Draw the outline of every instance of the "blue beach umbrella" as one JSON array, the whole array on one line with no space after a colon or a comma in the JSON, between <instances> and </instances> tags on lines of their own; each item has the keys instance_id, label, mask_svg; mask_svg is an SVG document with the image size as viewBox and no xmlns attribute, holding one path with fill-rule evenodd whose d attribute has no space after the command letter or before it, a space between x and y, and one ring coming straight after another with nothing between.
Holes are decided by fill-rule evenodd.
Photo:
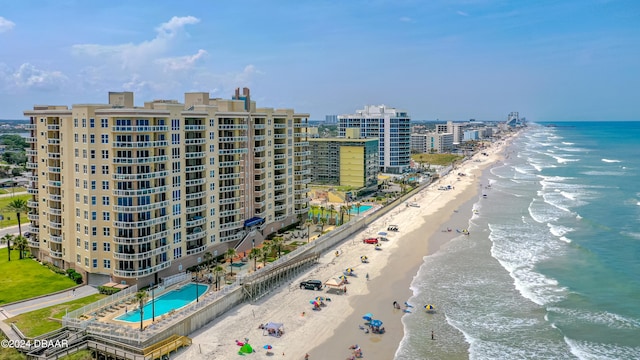
<instances>
[{"instance_id":1,"label":"blue beach umbrella","mask_svg":"<svg viewBox=\"0 0 640 360\"><path fill-rule=\"evenodd\" d=\"M373 316L373 314L371 313L366 313L362 318L367 321L371 321Z\"/></svg>"},{"instance_id":2,"label":"blue beach umbrella","mask_svg":"<svg viewBox=\"0 0 640 360\"><path fill-rule=\"evenodd\" d=\"M384 323L380 320L374 319L375 320L371 320L370 324L375 327L379 327Z\"/></svg>"}]
</instances>

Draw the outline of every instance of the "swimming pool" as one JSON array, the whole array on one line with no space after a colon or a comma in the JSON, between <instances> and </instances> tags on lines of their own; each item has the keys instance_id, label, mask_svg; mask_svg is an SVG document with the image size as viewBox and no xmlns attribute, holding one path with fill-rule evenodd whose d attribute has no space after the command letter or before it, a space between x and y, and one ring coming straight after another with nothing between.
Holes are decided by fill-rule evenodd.
<instances>
[{"instance_id":1,"label":"swimming pool","mask_svg":"<svg viewBox=\"0 0 640 360\"><path fill-rule=\"evenodd\" d=\"M179 309L196 300L196 291L198 292L198 296L202 296L207 290L209 286L204 284L189 283L181 288L180 289L172 290L160 296L156 297L152 304L151 298L149 298L147 303L143 309L143 320L148 320L152 319L154 311L156 318L173 310ZM117 320L128 322L140 322L140 310L136 309L128 312L115 318Z\"/></svg>"},{"instance_id":2,"label":"swimming pool","mask_svg":"<svg viewBox=\"0 0 640 360\"><path fill-rule=\"evenodd\" d=\"M368 205L361 205L359 206L359 210L358 212L358 207L355 207L350 210L350 214L352 215L356 214L357 215L358 213L361 214L371 209L374 206Z\"/></svg>"},{"instance_id":3,"label":"swimming pool","mask_svg":"<svg viewBox=\"0 0 640 360\"><path fill-rule=\"evenodd\" d=\"M237 263L233 263L231 266L238 268L242 267L246 264L242 262L235 262Z\"/></svg>"}]
</instances>

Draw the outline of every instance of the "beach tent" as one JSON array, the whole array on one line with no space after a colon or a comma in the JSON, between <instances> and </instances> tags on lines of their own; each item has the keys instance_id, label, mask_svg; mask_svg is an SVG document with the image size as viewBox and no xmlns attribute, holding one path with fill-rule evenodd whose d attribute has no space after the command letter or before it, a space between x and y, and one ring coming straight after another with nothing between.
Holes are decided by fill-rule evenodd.
<instances>
[{"instance_id":1,"label":"beach tent","mask_svg":"<svg viewBox=\"0 0 640 360\"><path fill-rule=\"evenodd\" d=\"M242 346L239 351L239 355L240 353L241 355L253 353L253 349L250 344L247 343L243 345Z\"/></svg>"},{"instance_id":2,"label":"beach tent","mask_svg":"<svg viewBox=\"0 0 640 360\"><path fill-rule=\"evenodd\" d=\"M330 278L332 279L327 280L324 285L328 287L338 288L342 288L343 284L344 286L344 281L340 279L334 278Z\"/></svg>"},{"instance_id":3,"label":"beach tent","mask_svg":"<svg viewBox=\"0 0 640 360\"><path fill-rule=\"evenodd\" d=\"M284 324L282 323L269 322L264 326L263 331L263 335L269 335L279 337L283 332L284 334Z\"/></svg>"}]
</instances>

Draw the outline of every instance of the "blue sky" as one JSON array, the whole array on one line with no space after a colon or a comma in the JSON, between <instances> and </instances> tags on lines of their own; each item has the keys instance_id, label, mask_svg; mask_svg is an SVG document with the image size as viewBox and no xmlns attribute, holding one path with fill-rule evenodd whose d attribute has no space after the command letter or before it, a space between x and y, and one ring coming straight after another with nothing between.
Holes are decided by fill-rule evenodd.
<instances>
[{"instance_id":1,"label":"blue sky","mask_svg":"<svg viewBox=\"0 0 640 360\"><path fill-rule=\"evenodd\" d=\"M200 1L86 1L62 0L58 1L4 1L0 9L0 119L19 119L36 104L106 103L108 91L135 91L136 106L157 98L183 100L183 92L208 91L212 97L230 98L236 87L251 87L252 97L262 107L291 108L311 115L311 119L323 119L326 114L350 114L368 104L383 104L407 110L414 119L467 120L504 120L512 110L531 120L640 120L640 1L593 0L541 1L472 0L426 1L395 0Z\"/></svg>"}]
</instances>

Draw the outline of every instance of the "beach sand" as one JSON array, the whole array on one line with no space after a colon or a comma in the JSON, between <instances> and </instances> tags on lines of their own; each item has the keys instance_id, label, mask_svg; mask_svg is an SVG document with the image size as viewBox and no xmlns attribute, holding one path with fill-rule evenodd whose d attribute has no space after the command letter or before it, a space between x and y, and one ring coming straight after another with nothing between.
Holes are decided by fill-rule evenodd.
<instances>
[{"instance_id":1,"label":"beach sand","mask_svg":"<svg viewBox=\"0 0 640 360\"><path fill-rule=\"evenodd\" d=\"M319 263L303 275L280 287L256 302L244 304L232 309L192 335L193 345L179 352L175 359L230 359L239 356L237 341L243 342L248 338L256 353L248 356L254 359L303 359L308 352L310 359L345 359L353 354L348 347L357 343L363 351L364 359L392 359L403 336L402 311L392 308L393 300L402 304L413 295L409 287L425 256L435 252L450 239L460 235L455 229L465 229L472 214L471 206L479 194L481 171L500 160L504 149L510 140L504 139L483 151L489 155L478 154L407 201L418 203L420 207L399 206L354 236L320 258ZM318 291L299 289L299 282L308 279L326 280L340 275L348 267L354 268L357 276L349 278L346 295L326 290ZM369 312L384 322L385 334L366 334L358 327L364 323L362 316ZM382 251L375 250L374 245L364 244L361 239L377 235L391 224L398 225L399 232L388 232L390 241L382 241ZM259 325L270 322L284 323L284 333L281 337L265 336ZM310 303L317 295L331 298L320 311L313 311ZM369 263L361 263L360 258L363 254L369 257ZM413 311L424 311L421 304L414 304ZM452 190L436 190L443 185L452 185ZM268 354L265 345L273 346Z\"/></svg>"}]
</instances>

